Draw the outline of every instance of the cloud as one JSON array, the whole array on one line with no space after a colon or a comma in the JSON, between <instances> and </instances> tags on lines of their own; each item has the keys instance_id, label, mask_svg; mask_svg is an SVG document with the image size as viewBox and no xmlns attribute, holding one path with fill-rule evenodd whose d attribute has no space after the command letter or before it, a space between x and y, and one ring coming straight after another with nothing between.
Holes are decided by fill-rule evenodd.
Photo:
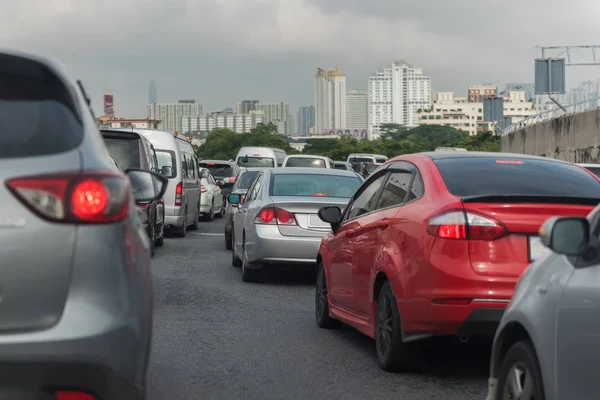
<instances>
[{"instance_id":1,"label":"cloud","mask_svg":"<svg viewBox=\"0 0 600 400\"><path fill-rule=\"evenodd\" d=\"M105 80L109 83L124 114L144 114L149 80L157 80L160 101L175 101L179 98L194 98L212 108L221 107L249 97L268 102L283 101L298 105L312 102L313 75L316 67L331 67L337 64L348 76L350 87L364 88L368 74L394 60L403 58L431 75L435 89L464 91L467 84L484 82L531 81L535 45L588 43L588 38L599 37L596 19L600 6L596 0L579 0L576 7L567 7L559 0L538 0L498 2L479 0L440 1L352 0L30 0L5 0L0 18L0 33L9 46L58 57L84 80L96 103L100 102Z\"/></svg>"}]
</instances>

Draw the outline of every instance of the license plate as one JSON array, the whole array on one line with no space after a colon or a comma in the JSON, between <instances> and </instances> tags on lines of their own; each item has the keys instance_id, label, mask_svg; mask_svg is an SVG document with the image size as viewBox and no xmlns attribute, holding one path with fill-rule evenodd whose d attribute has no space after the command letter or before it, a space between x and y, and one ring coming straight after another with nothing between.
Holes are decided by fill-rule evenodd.
<instances>
[{"instance_id":1,"label":"license plate","mask_svg":"<svg viewBox=\"0 0 600 400\"><path fill-rule=\"evenodd\" d=\"M330 227L330 224L325 222L320 219L318 215L309 215L309 227L328 228Z\"/></svg>"},{"instance_id":2,"label":"license plate","mask_svg":"<svg viewBox=\"0 0 600 400\"><path fill-rule=\"evenodd\" d=\"M544 257L552 251L546 247L542 242L540 236L529 236L529 258L531 262Z\"/></svg>"}]
</instances>

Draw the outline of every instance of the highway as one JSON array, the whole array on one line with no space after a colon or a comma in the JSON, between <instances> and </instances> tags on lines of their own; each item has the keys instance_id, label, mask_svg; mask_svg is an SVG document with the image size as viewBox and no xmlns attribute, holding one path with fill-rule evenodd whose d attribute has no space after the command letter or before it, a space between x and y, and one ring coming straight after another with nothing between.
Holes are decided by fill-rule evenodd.
<instances>
[{"instance_id":1,"label":"highway","mask_svg":"<svg viewBox=\"0 0 600 400\"><path fill-rule=\"evenodd\" d=\"M336 331L321 330L316 326L314 312L314 275L281 273L264 284L248 284L241 281L240 270L231 266L231 252L224 249L223 218L210 222L201 222L199 231L191 232L183 239L167 239L163 248L158 248L153 263L155 297L153 349L148 380L148 400L241 399L245 400L340 399L344 400L378 398L410 400L481 400L485 399L490 343L474 343L432 347L423 358L420 372L413 374L392 374L381 371L376 364L374 341L349 328Z\"/></svg>"}]
</instances>

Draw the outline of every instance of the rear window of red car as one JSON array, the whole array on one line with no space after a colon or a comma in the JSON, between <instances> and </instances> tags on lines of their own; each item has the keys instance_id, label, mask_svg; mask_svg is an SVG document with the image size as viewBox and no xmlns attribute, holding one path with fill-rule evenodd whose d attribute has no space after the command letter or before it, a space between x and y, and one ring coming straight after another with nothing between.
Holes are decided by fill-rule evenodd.
<instances>
[{"instance_id":1,"label":"rear window of red car","mask_svg":"<svg viewBox=\"0 0 600 400\"><path fill-rule=\"evenodd\" d=\"M600 199L600 183L591 175L576 165L547 160L539 160L522 158L462 157L450 157L434 161L444 180L449 191L453 194L460 197L484 195L497 196L515 195L520 196L575 197Z\"/></svg>"}]
</instances>

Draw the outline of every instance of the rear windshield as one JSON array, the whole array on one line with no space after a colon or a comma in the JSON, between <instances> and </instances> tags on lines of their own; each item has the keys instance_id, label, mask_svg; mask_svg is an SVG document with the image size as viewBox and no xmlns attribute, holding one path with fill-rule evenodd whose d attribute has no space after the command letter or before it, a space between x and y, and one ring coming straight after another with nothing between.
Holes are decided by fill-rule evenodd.
<instances>
[{"instance_id":1,"label":"rear windshield","mask_svg":"<svg viewBox=\"0 0 600 400\"><path fill-rule=\"evenodd\" d=\"M331 197L350 198L355 192L362 182L358 177L353 177L334 175L308 174L274 174L271 179L270 192L270 196L302 196Z\"/></svg>"},{"instance_id":2,"label":"rear windshield","mask_svg":"<svg viewBox=\"0 0 600 400\"><path fill-rule=\"evenodd\" d=\"M598 167L583 167L585 168L591 172L598 177L600 177L600 168Z\"/></svg>"},{"instance_id":3,"label":"rear windshield","mask_svg":"<svg viewBox=\"0 0 600 400\"><path fill-rule=\"evenodd\" d=\"M375 162L378 163L383 163L387 161L387 158L379 157L375 157Z\"/></svg>"},{"instance_id":4,"label":"rear windshield","mask_svg":"<svg viewBox=\"0 0 600 400\"><path fill-rule=\"evenodd\" d=\"M212 175L216 178L231 177L235 176L235 172L233 168L227 163L226 164L222 164L211 162L199 162L200 167L208 169Z\"/></svg>"},{"instance_id":5,"label":"rear windshield","mask_svg":"<svg viewBox=\"0 0 600 400\"><path fill-rule=\"evenodd\" d=\"M176 157L175 152L166 150L155 149L158 164L159 172L162 173L162 169L164 166L171 167L172 174L168 175L163 175L169 179L174 178L177 176Z\"/></svg>"},{"instance_id":6,"label":"rear windshield","mask_svg":"<svg viewBox=\"0 0 600 400\"><path fill-rule=\"evenodd\" d=\"M78 146L83 137L83 126L77 116L76 107L73 100L72 93L51 71L41 64L24 58L4 54L0 56L0 159L49 155L68 151Z\"/></svg>"},{"instance_id":7,"label":"rear windshield","mask_svg":"<svg viewBox=\"0 0 600 400\"><path fill-rule=\"evenodd\" d=\"M346 170L348 169L347 165L344 163L334 163L334 167L335 169Z\"/></svg>"},{"instance_id":8,"label":"rear windshield","mask_svg":"<svg viewBox=\"0 0 600 400\"><path fill-rule=\"evenodd\" d=\"M470 158L453 158L434 160L450 192L456 196L499 195L569 197L594 198L600 198L600 183L592 176L575 165L551 161L524 159Z\"/></svg>"},{"instance_id":9,"label":"rear windshield","mask_svg":"<svg viewBox=\"0 0 600 400\"><path fill-rule=\"evenodd\" d=\"M114 159L120 169L124 171L130 168L140 168L140 160L139 139L123 139L104 137L104 141L111 157Z\"/></svg>"},{"instance_id":10,"label":"rear windshield","mask_svg":"<svg viewBox=\"0 0 600 400\"><path fill-rule=\"evenodd\" d=\"M354 163L365 163L374 162L374 159L371 157L354 157L350 158L349 162Z\"/></svg>"},{"instance_id":11,"label":"rear windshield","mask_svg":"<svg viewBox=\"0 0 600 400\"><path fill-rule=\"evenodd\" d=\"M270 157L239 157L237 162L240 166L252 168L253 167L275 167L275 160Z\"/></svg>"},{"instance_id":12,"label":"rear windshield","mask_svg":"<svg viewBox=\"0 0 600 400\"><path fill-rule=\"evenodd\" d=\"M254 179L261 171L247 171L242 174L241 175L238 181L238 189L248 189L250 185Z\"/></svg>"},{"instance_id":13,"label":"rear windshield","mask_svg":"<svg viewBox=\"0 0 600 400\"><path fill-rule=\"evenodd\" d=\"M324 160L315 158L292 157L294 158L289 158L286 162L285 167L303 167L322 168L326 168L326 164Z\"/></svg>"}]
</instances>

